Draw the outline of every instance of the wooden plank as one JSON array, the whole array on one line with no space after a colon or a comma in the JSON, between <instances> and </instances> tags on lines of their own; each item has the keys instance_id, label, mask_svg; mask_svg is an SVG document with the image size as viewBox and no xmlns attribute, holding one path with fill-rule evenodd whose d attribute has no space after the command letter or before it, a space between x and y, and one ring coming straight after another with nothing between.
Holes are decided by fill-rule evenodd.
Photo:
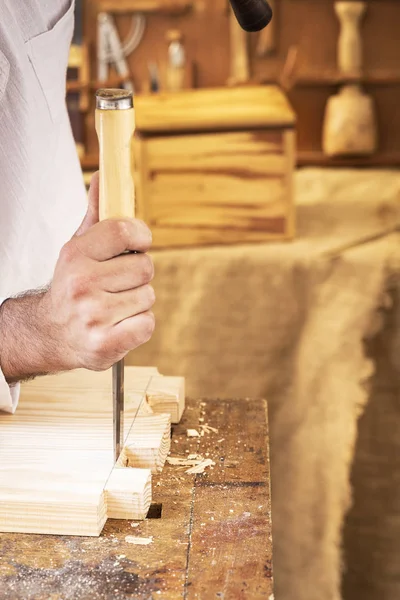
<instances>
[{"instance_id":1,"label":"wooden plank","mask_svg":"<svg viewBox=\"0 0 400 600\"><path fill-rule=\"evenodd\" d=\"M163 397L163 378L155 368L138 369L126 367L125 446L116 467L114 466L112 432L111 372L95 373L80 370L65 374L38 379L22 386L20 405L15 415L0 415L0 531L13 531L98 536L108 517L145 519L151 500L151 472L160 472L170 447L170 414L153 414L146 400L147 389L157 390L158 407L161 411ZM182 378L167 378L166 407L177 417L183 409L184 384Z\"/></svg>"},{"instance_id":2,"label":"wooden plank","mask_svg":"<svg viewBox=\"0 0 400 600\"><path fill-rule=\"evenodd\" d=\"M169 414L154 414L150 415L138 415L133 423L127 436L121 456L118 463L126 467L132 467L144 469L150 469L152 473L161 472L163 468L168 454L170 450L171 442L170 431L171 433L171 418Z\"/></svg>"},{"instance_id":3,"label":"wooden plank","mask_svg":"<svg viewBox=\"0 0 400 600\"><path fill-rule=\"evenodd\" d=\"M113 0L98 0L98 10L106 12L115 13L149 12L166 13L179 13L191 7L193 3L193 0L118 0L118 3Z\"/></svg>"},{"instance_id":4,"label":"wooden plank","mask_svg":"<svg viewBox=\"0 0 400 600\"><path fill-rule=\"evenodd\" d=\"M194 173L205 170L217 173L226 171L235 172L239 175L244 174L249 167L247 163L251 161L251 173L263 175L267 173L272 174L283 173L285 166L283 131L264 130L260 131L220 132L211 138L209 134L183 135L174 135L155 137L150 138L147 142L147 154L146 169L152 177L160 171L176 172L181 173L190 172Z\"/></svg>"},{"instance_id":5,"label":"wooden plank","mask_svg":"<svg viewBox=\"0 0 400 600\"><path fill-rule=\"evenodd\" d=\"M121 468L114 468L105 485L105 497L107 517L117 519L131 519L142 520L146 518L151 500L151 475L149 470L145 469Z\"/></svg>"},{"instance_id":6,"label":"wooden plank","mask_svg":"<svg viewBox=\"0 0 400 600\"><path fill-rule=\"evenodd\" d=\"M295 123L295 115L282 91L276 86L245 86L247 87L185 90L173 94L163 93L155 95L139 95L135 100L137 130L141 133L150 133L196 131L216 131L273 127L293 127Z\"/></svg>"},{"instance_id":7,"label":"wooden plank","mask_svg":"<svg viewBox=\"0 0 400 600\"><path fill-rule=\"evenodd\" d=\"M259 241L292 236L294 232L294 216L292 174L294 167L294 132L290 130L265 130L264 131L226 132L208 134L152 137L141 139L142 170L138 177L141 183L138 192L140 209L139 216L146 219L153 232L153 244L155 248L167 246L172 247L213 243L225 243Z\"/></svg>"}]
</instances>

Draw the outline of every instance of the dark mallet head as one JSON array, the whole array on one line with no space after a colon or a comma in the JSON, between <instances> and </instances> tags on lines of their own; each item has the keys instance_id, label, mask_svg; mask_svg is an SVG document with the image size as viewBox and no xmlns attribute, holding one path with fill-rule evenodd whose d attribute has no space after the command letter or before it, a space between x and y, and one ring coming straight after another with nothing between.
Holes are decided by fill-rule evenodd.
<instances>
[{"instance_id":1,"label":"dark mallet head","mask_svg":"<svg viewBox=\"0 0 400 600\"><path fill-rule=\"evenodd\" d=\"M234 12L239 23L244 30L248 32L254 32L259 31L267 26L270 22L272 18L272 10L267 1L265 0L230 0Z\"/></svg>"}]
</instances>

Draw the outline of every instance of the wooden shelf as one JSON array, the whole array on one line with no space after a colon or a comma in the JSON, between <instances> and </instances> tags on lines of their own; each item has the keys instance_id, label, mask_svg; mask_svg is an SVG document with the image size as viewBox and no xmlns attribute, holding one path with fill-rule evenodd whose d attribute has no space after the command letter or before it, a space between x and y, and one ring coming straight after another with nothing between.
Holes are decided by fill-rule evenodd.
<instances>
[{"instance_id":1,"label":"wooden shelf","mask_svg":"<svg viewBox=\"0 0 400 600\"><path fill-rule=\"evenodd\" d=\"M125 82L131 79L128 75L128 77L114 77L102 82L98 81L92 81L87 84L83 84L76 80L67 80L66 88L67 92L87 90L95 90L101 88L105 88L120 87Z\"/></svg>"},{"instance_id":2,"label":"wooden shelf","mask_svg":"<svg viewBox=\"0 0 400 600\"><path fill-rule=\"evenodd\" d=\"M384 167L388 168L400 166L400 153L383 154L367 157L330 158L324 155L322 151L302 151L297 154L297 167L312 166L317 166L335 168L351 168L355 167L359 168ZM81 157L81 166L84 171L97 171L99 162L97 153Z\"/></svg>"},{"instance_id":3,"label":"wooden shelf","mask_svg":"<svg viewBox=\"0 0 400 600\"><path fill-rule=\"evenodd\" d=\"M343 168L362 167L366 168L377 167L396 167L400 166L400 153L381 154L365 157L353 157L331 158L327 156L321 151L302 151L297 154L297 167L310 166L318 166L336 168Z\"/></svg>"},{"instance_id":4,"label":"wooden shelf","mask_svg":"<svg viewBox=\"0 0 400 600\"><path fill-rule=\"evenodd\" d=\"M189 9L193 4L193 0L120 0L117 2L114 0L100 0L98 3L98 12L102 11L116 14L117 13L144 12L173 13L179 13Z\"/></svg>"},{"instance_id":5,"label":"wooden shelf","mask_svg":"<svg viewBox=\"0 0 400 600\"><path fill-rule=\"evenodd\" d=\"M99 167L99 158L98 154L87 154L83 156L80 159L81 166L84 171L94 171L98 169Z\"/></svg>"},{"instance_id":6,"label":"wooden shelf","mask_svg":"<svg viewBox=\"0 0 400 600\"><path fill-rule=\"evenodd\" d=\"M335 71L300 73L292 78L295 85L307 86L326 85L339 85L355 83L381 85L400 84L400 70L379 70L381 71L349 74L345 74Z\"/></svg>"}]
</instances>

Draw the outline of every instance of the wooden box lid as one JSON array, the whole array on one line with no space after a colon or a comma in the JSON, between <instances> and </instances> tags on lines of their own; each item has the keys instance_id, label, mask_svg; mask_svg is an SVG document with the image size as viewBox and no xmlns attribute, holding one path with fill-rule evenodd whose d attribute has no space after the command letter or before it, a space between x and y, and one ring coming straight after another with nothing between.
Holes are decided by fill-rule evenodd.
<instances>
[{"instance_id":1,"label":"wooden box lid","mask_svg":"<svg viewBox=\"0 0 400 600\"><path fill-rule=\"evenodd\" d=\"M279 87L272 85L230 88L216 88L193 90L186 90L175 93L164 93L148 95L139 95L135 98L136 118L137 131L144 134L208 131L230 131L246 129L277 128L289 128L294 126L296 119L295 114L286 97Z\"/></svg>"}]
</instances>

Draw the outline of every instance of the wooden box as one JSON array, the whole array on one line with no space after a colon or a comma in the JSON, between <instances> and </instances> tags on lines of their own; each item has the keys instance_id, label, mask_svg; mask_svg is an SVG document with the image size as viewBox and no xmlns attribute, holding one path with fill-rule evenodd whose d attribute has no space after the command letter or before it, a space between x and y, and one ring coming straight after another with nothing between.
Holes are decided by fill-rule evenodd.
<instances>
[{"instance_id":1,"label":"wooden box","mask_svg":"<svg viewBox=\"0 0 400 600\"><path fill-rule=\"evenodd\" d=\"M250 242L291 238L294 234L293 175L295 156L295 116L284 95L276 86L193 90L170 94L138 96L135 101L137 129L135 144L135 172L137 195L137 215L148 223L153 232L154 247L165 247Z\"/></svg>"}]
</instances>

